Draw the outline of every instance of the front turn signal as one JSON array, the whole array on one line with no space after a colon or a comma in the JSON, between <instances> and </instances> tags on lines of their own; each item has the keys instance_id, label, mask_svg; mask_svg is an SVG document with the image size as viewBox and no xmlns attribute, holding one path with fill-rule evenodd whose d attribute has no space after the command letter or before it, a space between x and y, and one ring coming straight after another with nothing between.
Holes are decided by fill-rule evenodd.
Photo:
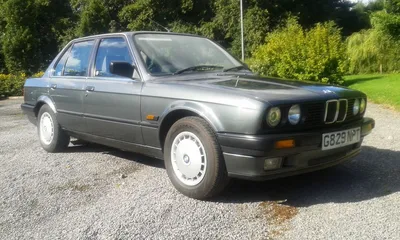
<instances>
[{"instance_id":1,"label":"front turn signal","mask_svg":"<svg viewBox=\"0 0 400 240\"><path fill-rule=\"evenodd\" d=\"M295 141L293 140L282 140L275 142L275 149L281 149L294 148L295 146Z\"/></svg>"}]
</instances>

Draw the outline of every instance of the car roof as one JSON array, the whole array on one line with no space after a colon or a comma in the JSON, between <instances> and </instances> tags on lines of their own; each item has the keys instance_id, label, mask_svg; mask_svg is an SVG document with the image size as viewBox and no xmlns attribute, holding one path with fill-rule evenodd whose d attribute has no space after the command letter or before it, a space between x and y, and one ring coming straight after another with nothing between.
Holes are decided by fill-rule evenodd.
<instances>
[{"instance_id":1,"label":"car roof","mask_svg":"<svg viewBox=\"0 0 400 240\"><path fill-rule=\"evenodd\" d=\"M190 36L194 37L198 37L205 38L202 36L192 34L180 33L171 32L153 31L133 31L131 32L122 32L110 33L95 35L87 36L79 38L73 40L71 41L75 42L92 39L107 37L118 36L123 35L129 37L129 36L133 36L139 34L158 34L175 35Z\"/></svg>"}]
</instances>

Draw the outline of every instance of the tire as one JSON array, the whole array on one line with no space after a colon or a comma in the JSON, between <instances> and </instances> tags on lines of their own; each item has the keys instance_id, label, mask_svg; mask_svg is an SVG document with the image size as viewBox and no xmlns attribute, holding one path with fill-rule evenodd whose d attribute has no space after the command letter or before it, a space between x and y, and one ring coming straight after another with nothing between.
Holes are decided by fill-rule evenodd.
<instances>
[{"instance_id":1,"label":"tire","mask_svg":"<svg viewBox=\"0 0 400 240\"><path fill-rule=\"evenodd\" d=\"M70 140L70 136L62 130L56 119L55 113L53 111L49 106L45 104L40 108L37 121L38 121L37 126L40 143L44 150L51 153L58 152L64 150L68 147Z\"/></svg>"},{"instance_id":2,"label":"tire","mask_svg":"<svg viewBox=\"0 0 400 240\"><path fill-rule=\"evenodd\" d=\"M198 117L187 117L177 121L170 129L166 137L164 148L164 157L165 165L169 178L176 189L183 194L189 197L201 200L213 197L223 191L229 182L229 178L227 172L223 156L215 134L213 130L206 121Z\"/></svg>"}]
</instances>

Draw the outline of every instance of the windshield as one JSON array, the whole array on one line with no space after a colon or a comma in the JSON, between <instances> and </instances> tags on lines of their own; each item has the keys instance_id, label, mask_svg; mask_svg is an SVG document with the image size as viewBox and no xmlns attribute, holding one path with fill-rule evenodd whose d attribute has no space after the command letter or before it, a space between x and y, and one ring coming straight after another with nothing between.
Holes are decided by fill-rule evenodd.
<instances>
[{"instance_id":1,"label":"windshield","mask_svg":"<svg viewBox=\"0 0 400 240\"><path fill-rule=\"evenodd\" d=\"M153 75L181 74L181 73L205 71L222 71L228 69L232 69L244 66L223 49L213 42L205 38L190 36L166 34L138 34L134 36L134 40L143 60L148 71Z\"/></svg>"}]
</instances>

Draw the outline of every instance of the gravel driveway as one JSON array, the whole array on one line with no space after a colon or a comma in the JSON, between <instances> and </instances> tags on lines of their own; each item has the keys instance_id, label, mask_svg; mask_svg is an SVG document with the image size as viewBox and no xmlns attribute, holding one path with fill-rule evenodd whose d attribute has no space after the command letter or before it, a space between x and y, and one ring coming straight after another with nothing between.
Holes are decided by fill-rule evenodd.
<instances>
[{"instance_id":1,"label":"gravel driveway","mask_svg":"<svg viewBox=\"0 0 400 240\"><path fill-rule=\"evenodd\" d=\"M48 154L40 147L35 128L22 114L19 107L21 100L0 101L0 239L238 239L400 239L400 114L370 103L367 115L375 118L377 126L374 132L365 139L362 153L352 162L333 168L310 174L266 182L251 182L235 180L221 197L208 202L189 199L178 193L171 185L161 161L97 145L81 146L71 146L66 153Z\"/></svg>"}]
</instances>

